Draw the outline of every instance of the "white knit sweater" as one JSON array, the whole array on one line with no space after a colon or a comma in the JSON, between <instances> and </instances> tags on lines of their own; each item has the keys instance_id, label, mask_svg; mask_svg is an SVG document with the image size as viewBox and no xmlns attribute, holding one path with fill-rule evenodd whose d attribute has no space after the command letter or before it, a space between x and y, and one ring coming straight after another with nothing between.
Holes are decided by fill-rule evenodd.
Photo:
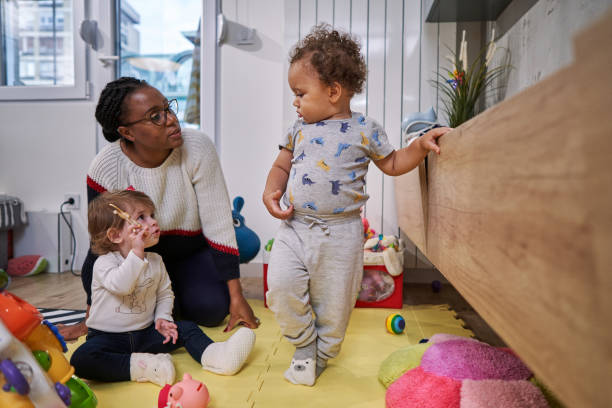
<instances>
[{"instance_id":1,"label":"white knit sweater","mask_svg":"<svg viewBox=\"0 0 612 408\"><path fill-rule=\"evenodd\" d=\"M167 159L157 168L142 168L133 163L122 151L118 141L105 146L93 161L88 172L88 186L97 192L122 190L130 188L146 193L156 205L156 216L163 235L173 235L192 236L203 233L210 246L220 252L238 256L238 251L231 213L230 202L224 178L214 145L208 137L201 132L189 129L183 129L184 145L173 150Z\"/></svg>"}]
</instances>

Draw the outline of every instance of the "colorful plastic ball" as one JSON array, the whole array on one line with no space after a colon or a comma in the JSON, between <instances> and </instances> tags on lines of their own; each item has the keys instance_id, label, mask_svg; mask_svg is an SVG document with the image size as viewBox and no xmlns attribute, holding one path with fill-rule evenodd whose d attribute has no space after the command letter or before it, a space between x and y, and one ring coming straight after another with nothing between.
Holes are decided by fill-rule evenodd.
<instances>
[{"instance_id":1,"label":"colorful plastic ball","mask_svg":"<svg viewBox=\"0 0 612 408\"><path fill-rule=\"evenodd\" d=\"M393 334L399 334L403 332L405 328L405 320L401 315L397 314L392 314L387 317L386 321L386 325L387 331Z\"/></svg>"},{"instance_id":2,"label":"colorful plastic ball","mask_svg":"<svg viewBox=\"0 0 612 408\"><path fill-rule=\"evenodd\" d=\"M434 293L436 293L440 292L441 288L441 282L437 280L433 280L435 281L432 281L431 286Z\"/></svg>"}]
</instances>

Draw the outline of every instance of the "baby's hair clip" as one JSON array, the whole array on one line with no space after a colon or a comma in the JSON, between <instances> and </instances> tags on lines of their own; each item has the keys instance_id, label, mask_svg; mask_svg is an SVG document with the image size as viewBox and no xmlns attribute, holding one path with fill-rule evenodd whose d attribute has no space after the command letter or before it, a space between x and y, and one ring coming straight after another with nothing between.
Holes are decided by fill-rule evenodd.
<instances>
[{"instance_id":1,"label":"baby's hair clip","mask_svg":"<svg viewBox=\"0 0 612 408\"><path fill-rule=\"evenodd\" d=\"M114 214L115 214L126 221L131 225L135 227L142 228L141 224L131 219L130 215L122 210L118 207L112 203L108 203L110 207L114 208L113 213Z\"/></svg>"}]
</instances>

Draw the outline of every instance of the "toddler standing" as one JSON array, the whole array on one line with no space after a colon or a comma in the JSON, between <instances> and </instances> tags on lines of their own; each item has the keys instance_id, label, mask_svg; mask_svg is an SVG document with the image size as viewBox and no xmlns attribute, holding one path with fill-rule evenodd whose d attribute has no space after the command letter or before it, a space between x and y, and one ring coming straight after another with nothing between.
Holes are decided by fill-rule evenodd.
<instances>
[{"instance_id":1,"label":"toddler standing","mask_svg":"<svg viewBox=\"0 0 612 408\"><path fill-rule=\"evenodd\" d=\"M347 34L332 30L328 25L318 25L291 52L288 80L295 97L293 104L299 117L280 142L280 151L269 173L263 195L264 204L273 216L283 220L274 242L269 262L267 303L274 313L283 334L296 348L291 364L284 375L291 383L312 386L331 358L339 353L360 286L363 272L363 227L359 211L369 198L364 189L368 165L371 160L387 175L400 175L414 169L430 151L441 152L435 140L451 129L436 128L423 135L409 146L397 151L389 144L385 131L376 121L350 109L351 98L362 90L366 75L366 66L358 43ZM280 208L281 198L287 209Z\"/></svg>"},{"instance_id":2,"label":"toddler standing","mask_svg":"<svg viewBox=\"0 0 612 408\"><path fill-rule=\"evenodd\" d=\"M241 328L225 342L214 343L195 323L188 321L173 322L172 313L174 297L170 280L161 257L155 253L144 251L159 241L160 229L154 215L154 204L146 194L135 191L122 191L113 193L104 193L91 202L88 209L88 224L92 250L99 255L93 267L92 292L92 302L89 316L87 320L88 334L85 342L72 355L71 361L77 376L106 382L123 381L153 382L161 386L174 383L175 369L169 352L185 346L190 355L206 370L219 374L232 375L240 369L249 355L254 343L255 335L251 329Z\"/></svg>"}]
</instances>

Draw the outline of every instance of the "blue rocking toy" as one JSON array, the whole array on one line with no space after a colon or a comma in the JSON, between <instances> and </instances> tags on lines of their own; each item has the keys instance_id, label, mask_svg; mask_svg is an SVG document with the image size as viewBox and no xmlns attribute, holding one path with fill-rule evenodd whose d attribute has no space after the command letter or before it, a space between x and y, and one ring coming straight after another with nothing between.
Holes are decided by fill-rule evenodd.
<instances>
[{"instance_id":1,"label":"blue rocking toy","mask_svg":"<svg viewBox=\"0 0 612 408\"><path fill-rule=\"evenodd\" d=\"M234 209L232 211L233 222L240 256L240 263L247 263L255 257L259 251L260 247L260 241L256 233L245 225L244 217L239 214L244 204L244 199L240 196L236 196L233 201L233 205Z\"/></svg>"}]
</instances>

